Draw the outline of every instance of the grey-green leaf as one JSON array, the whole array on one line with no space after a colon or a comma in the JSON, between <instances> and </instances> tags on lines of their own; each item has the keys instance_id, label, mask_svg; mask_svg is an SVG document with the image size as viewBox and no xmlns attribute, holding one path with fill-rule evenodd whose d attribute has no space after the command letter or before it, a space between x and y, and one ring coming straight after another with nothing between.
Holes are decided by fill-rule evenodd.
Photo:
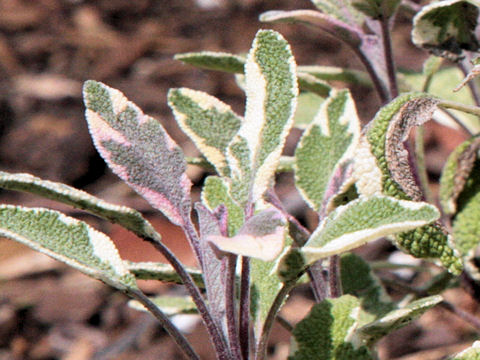
<instances>
[{"instance_id":1,"label":"grey-green leaf","mask_svg":"<svg viewBox=\"0 0 480 360\"><path fill-rule=\"evenodd\" d=\"M193 301L190 297L172 296L161 296L157 297L149 298L164 314L168 316L172 316L182 314L195 314L198 312L196 307ZM136 310L140 311L149 312L139 301L135 300L130 300L128 303L129 306Z\"/></svg>"},{"instance_id":2,"label":"grey-green leaf","mask_svg":"<svg viewBox=\"0 0 480 360\"><path fill-rule=\"evenodd\" d=\"M204 51L202 52L196 52L180 54L175 55L175 59L194 66L205 69L244 74L245 57L235 55L228 53L218 52Z\"/></svg>"},{"instance_id":3,"label":"grey-green leaf","mask_svg":"<svg viewBox=\"0 0 480 360\"><path fill-rule=\"evenodd\" d=\"M110 285L122 290L131 289L136 289L135 277L130 273L120 257L114 244L106 235L92 228L83 222L55 211L42 208L29 208L7 205L0 205L0 235L22 243L69 265L88 275L101 280Z\"/></svg>"}]
</instances>

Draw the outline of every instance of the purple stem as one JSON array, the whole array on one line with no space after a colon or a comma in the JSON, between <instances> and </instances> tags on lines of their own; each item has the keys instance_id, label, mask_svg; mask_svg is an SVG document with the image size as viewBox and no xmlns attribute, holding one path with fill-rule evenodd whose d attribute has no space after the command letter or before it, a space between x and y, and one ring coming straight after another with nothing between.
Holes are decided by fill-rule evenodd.
<instances>
[{"instance_id":1,"label":"purple stem","mask_svg":"<svg viewBox=\"0 0 480 360\"><path fill-rule=\"evenodd\" d=\"M235 287L236 289L236 272L237 256L233 255L227 255L227 273L225 290L226 294L226 317L228 336L231 351L234 358L239 360L242 359L241 347L240 343L236 313L236 308L235 304L236 294Z\"/></svg>"},{"instance_id":2,"label":"purple stem","mask_svg":"<svg viewBox=\"0 0 480 360\"><path fill-rule=\"evenodd\" d=\"M330 256L329 273L329 289L331 298L337 298L341 296L343 292L341 283L340 272L340 258L338 255Z\"/></svg>"},{"instance_id":3,"label":"purple stem","mask_svg":"<svg viewBox=\"0 0 480 360\"><path fill-rule=\"evenodd\" d=\"M383 17L378 21L380 21L385 58L387 70L387 74L389 83L390 99L396 98L398 95L398 88L396 75L395 64L393 54L390 32L389 18Z\"/></svg>"},{"instance_id":4,"label":"purple stem","mask_svg":"<svg viewBox=\"0 0 480 360\"><path fill-rule=\"evenodd\" d=\"M473 98L477 106L480 106L480 96L479 91L474 79L470 80L467 84L471 92ZM463 62L458 62L458 66L464 75L466 77L469 73L469 71Z\"/></svg>"},{"instance_id":5,"label":"purple stem","mask_svg":"<svg viewBox=\"0 0 480 360\"><path fill-rule=\"evenodd\" d=\"M242 257L242 272L240 290L240 295L239 334L242 357L243 360L248 360L249 356L250 342L250 327L249 329L250 321L250 259L247 257Z\"/></svg>"}]
</instances>

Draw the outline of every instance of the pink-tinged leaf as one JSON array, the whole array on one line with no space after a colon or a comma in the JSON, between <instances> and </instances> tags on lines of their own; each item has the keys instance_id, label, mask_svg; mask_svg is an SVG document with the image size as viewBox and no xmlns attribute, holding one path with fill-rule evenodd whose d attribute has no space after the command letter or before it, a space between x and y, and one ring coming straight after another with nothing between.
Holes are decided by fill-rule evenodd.
<instances>
[{"instance_id":1,"label":"pink-tinged leaf","mask_svg":"<svg viewBox=\"0 0 480 360\"><path fill-rule=\"evenodd\" d=\"M91 134L95 145L100 154L115 173L153 206L164 214L175 224L182 226L188 221L191 209L190 191L191 183L185 173L186 165L182 151L170 137L159 122L151 117L144 114L135 104L131 102L120 92L101 83L93 81L87 81L84 86L84 99L86 107L86 116Z\"/></svg>"},{"instance_id":2,"label":"pink-tinged leaf","mask_svg":"<svg viewBox=\"0 0 480 360\"><path fill-rule=\"evenodd\" d=\"M208 241L212 242L216 247L223 251L239 255L251 257L266 261L272 261L280 254L283 249L284 239L286 235L286 218L277 208L270 208L260 212L252 217L242 226L237 235L230 237L219 235L211 235L207 237Z\"/></svg>"}]
</instances>

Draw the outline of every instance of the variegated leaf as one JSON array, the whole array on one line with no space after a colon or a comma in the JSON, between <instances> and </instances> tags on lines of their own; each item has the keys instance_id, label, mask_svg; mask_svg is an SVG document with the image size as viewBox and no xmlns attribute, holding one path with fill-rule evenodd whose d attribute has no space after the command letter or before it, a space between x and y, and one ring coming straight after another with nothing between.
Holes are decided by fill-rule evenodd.
<instances>
[{"instance_id":1,"label":"variegated leaf","mask_svg":"<svg viewBox=\"0 0 480 360\"><path fill-rule=\"evenodd\" d=\"M134 262L125 260L124 263L130 273L134 275L136 279L147 280L157 280L163 282L178 284L182 284L183 282L178 274L170 264L155 262ZM200 288L204 289L205 287L201 270L190 268L186 268L187 271L193 279L196 285Z\"/></svg>"},{"instance_id":2,"label":"variegated leaf","mask_svg":"<svg viewBox=\"0 0 480 360\"><path fill-rule=\"evenodd\" d=\"M372 83L367 73L357 70L351 69L332 66L324 66L314 65L312 66L298 66L298 72L307 74L312 75L322 80L327 81L341 81L347 83L368 87L372 87Z\"/></svg>"},{"instance_id":3,"label":"variegated leaf","mask_svg":"<svg viewBox=\"0 0 480 360\"><path fill-rule=\"evenodd\" d=\"M266 261L274 260L280 253L284 246L284 240L287 233L286 229L287 221L283 214L275 208L271 207L261 211L248 219L235 236L231 237L216 235L208 236L208 240L221 250L227 252L239 255L251 257Z\"/></svg>"},{"instance_id":4,"label":"variegated leaf","mask_svg":"<svg viewBox=\"0 0 480 360\"><path fill-rule=\"evenodd\" d=\"M149 202L152 206L163 212L174 224L183 225L189 220L191 208L190 191L191 183L185 172L186 166L182 151L169 136L158 121L146 115L120 92L101 83L93 81L87 81L84 86L84 99L87 110L86 115L92 137L98 151L116 174Z\"/></svg>"},{"instance_id":5,"label":"variegated leaf","mask_svg":"<svg viewBox=\"0 0 480 360\"><path fill-rule=\"evenodd\" d=\"M229 146L228 155L228 161L232 174L232 182L231 192L232 196L243 205L257 201L271 184L277 164L279 160L286 137L292 125L298 91L296 79L296 67L292 53L286 40L278 33L268 30L262 30L257 33L248 57L245 68L247 101L244 121L237 135Z\"/></svg>"},{"instance_id":6,"label":"variegated leaf","mask_svg":"<svg viewBox=\"0 0 480 360\"><path fill-rule=\"evenodd\" d=\"M401 200L384 196L379 195L366 198L360 198L338 208L334 211L321 223L301 250L308 264L318 260L333 255L339 254L362 245L369 241L375 240L379 238L423 226L437 219L440 215L435 207L426 203Z\"/></svg>"},{"instance_id":7,"label":"variegated leaf","mask_svg":"<svg viewBox=\"0 0 480 360\"><path fill-rule=\"evenodd\" d=\"M450 358L450 360L476 360L480 359L480 341L475 341L472 346L455 355L454 357Z\"/></svg>"},{"instance_id":8,"label":"variegated leaf","mask_svg":"<svg viewBox=\"0 0 480 360\"><path fill-rule=\"evenodd\" d=\"M153 237L154 232L157 239L160 234L156 233L151 224L137 211L128 207L111 204L104 201L83 191L77 189L61 183L44 180L29 174L23 174L19 173L15 174L0 171L0 188L11 190L29 192L85 210L100 217L121 225L142 237Z\"/></svg>"},{"instance_id":9,"label":"variegated leaf","mask_svg":"<svg viewBox=\"0 0 480 360\"><path fill-rule=\"evenodd\" d=\"M351 0L311 0L314 5L322 12L331 16L348 24L355 24L359 28L361 28L365 20L365 16L354 7Z\"/></svg>"},{"instance_id":10,"label":"variegated leaf","mask_svg":"<svg viewBox=\"0 0 480 360\"><path fill-rule=\"evenodd\" d=\"M219 52L203 51L201 52L196 52L179 54L175 55L175 59L194 66L205 69L221 71L233 73L244 73L245 58L234 54Z\"/></svg>"},{"instance_id":11,"label":"variegated leaf","mask_svg":"<svg viewBox=\"0 0 480 360\"><path fill-rule=\"evenodd\" d=\"M475 30L478 24L477 20L479 15L479 2L476 0L447 0L443 1L436 1L424 7L415 17L412 32L412 40L415 45L431 51L437 55L446 57L453 60L458 60L461 55L463 50L475 51L479 48L479 44L475 34Z\"/></svg>"},{"instance_id":12,"label":"variegated leaf","mask_svg":"<svg viewBox=\"0 0 480 360\"><path fill-rule=\"evenodd\" d=\"M182 314L195 314L198 312L194 302L190 297L170 296L160 296L149 299L167 316L172 316ZM130 300L128 303L129 306L134 309L139 311L150 312L139 301L135 300Z\"/></svg>"},{"instance_id":13,"label":"variegated leaf","mask_svg":"<svg viewBox=\"0 0 480 360\"><path fill-rule=\"evenodd\" d=\"M29 208L7 205L0 205L0 235L24 244L34 249L69 265L86 274L122 290L137 289L135 278L128 270L119 255L118 251L112 241L104 234L92 228L83 222L52 210L41 208Z\"/></svg>"},{"instance_id":14,"label":"variegated leaf","mask_svg":"<svg viewBox=\"0 0 480 360\"><path fill-rule=\"evenodd\" d=\"M353 7L367 16L373 19L378 20L385 18L389 18L393 16L396 10L400 4L401 0L351 0Z\"/></svg>"},{"instance_id":15,"label":"variegated leaf","mask_svg":"<svg viewBox=\"0 0 480 360\"><path fill-rule=\"evenodd\" d=\"M294 127L302 129L306 128L313 120L319 109L321 104L325 101L323 98L313 93L309 92L299 93L298 100L298 104L295 115L294 122Z\"/></svg>"},{"instance_id":16,"label":"variegated leaf","mask_svg":"<svg viewBox=\"0 0 480 360\"><path fill-rule=\"evenodd\" d=\"M355 172L356 184L358 191L361 195L383 194L400 199L413 200L417 201L423 199L423 195L410 168L409 155L403 144L411 127L415 125L420 125L430 119L438 101L420 93L411 93L402 95L382 108L368 126L357 150L355 158ZM462 270L462 264L451 238L445 231L438 222L410 231L401 233L395 236L396 245L416 257L438 259L450 272L457 274Z\"/></svg>"},{"instance_id":17,"label":"variegated leaf","mask_svg":"<svg viewBox=\"0 0 480 360\"><path fill-rule=\"evenodd\" d=\"M293 337L290 352L289 360L341 360L345 359L366 360L371 360L373 357L368 348L360 343L354 342L353 334L358 326L359 316L361 312L361 307L358 299L350 295L345 295L339 298L325 300L318 304L314 305L308 315L298 323L293 331Z\"/></svg>"},{"instance_id":18,"label":"variegated leaf","mask_svg":"<svg viewBox=\"0 0 480 360\"><path fill-rule=\"evenodd\" d=\"M228 176L230 172L226 160L226 153L227 147L239 129L242 122L242 118L234 113L230 107L214 97L202 92L184 88L179 89L170 89L168 97L169 104L181 129L188 135L209 162L214 165L218 173L224 176Z\"/></svg>"},{"instance_id":19,"label":"variegated leaf","mask_svg":"<svg viewBox=\"0 0 480 360\"><path fill-rule=\"evenodd\" d=\"M334 175L346 162L352 158L360 136L360 125L353 100L348 90L343 90L332 94L322 105L314 120L304 133L297 147L295 154L295 176L297 188L310 207L318 212L325 208L341 184L335 184L338 180ZM330 191L333 187L337 188Z\"/></svg>"},{"instance_id":20,"label":"variegated leaf","mask_svg":"<svg viewBox=\"0 0 480 360\"><path fill-rule=\"evenodd\" d=\"M366 342L370 345L394 330L402 327L419 317L428 310L442 301L444 299L439 295L436 295L427 297L414 301L406 306L392 311L386 314L386 315L375 321L363 326L357 330L357 336Z\"/></svg>"}]
</instances>

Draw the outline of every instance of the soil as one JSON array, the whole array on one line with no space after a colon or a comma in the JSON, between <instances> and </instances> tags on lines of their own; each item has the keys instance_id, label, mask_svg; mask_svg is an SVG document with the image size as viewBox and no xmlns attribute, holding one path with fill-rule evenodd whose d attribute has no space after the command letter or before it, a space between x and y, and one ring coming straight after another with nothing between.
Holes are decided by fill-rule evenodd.
<instances>
[{"instance_id":1,"label":"soil","mask_svg":"<svg viewBox=\"0 0 480 360\"><path fill-rule=\"evenodd\" d=\"M281 32L291 44L298 63L340 66L362 70L361 64L346 47L327 35L298 25L266 25L258 22L258 15L267 10L277 9L314 8L308 0L37 0L0 0L0 169L12 172L27 172L46 179L64 182L116 203L140 209L158 229L169 246L187 265L194 266L195 262L181 231L152 210L147 203L137 197L108 170L92 145L85 121L81 93L82 82L92 78L119 89L147 113L157 118L188 155L198 155L197 151L178 128L165 102L169 87L186 87L202 90L218 97L242 114L244 97L231 75L194 69L173 59L173 54L204 50L246 53L258 28L273 28ZM149 316L128 308L124 295L57 262L6 239L0 239L0 360L174 359L181 358L179 351L162 329ZM439 359L469 346L476 336L472 328L444 309L437 308L430 311L419 320L385 338L379 346L381 359ZM119 227L110 225L70 208L30 195L0 191L0 201L4 203L51 207L81 218L110 235L125 258L136 261L163 260L149 245ZM430 123L427 128L427 147L432 160L427 164L433 179L437 178L445 157L466 135ZM401 17L394 40L398 66L418 71L426 55L409 42L409 17ZM203 359L214 359L207 335L196 319L189 317L176 319ZM279 192L286 206L312 226L314 222L292 188L291 175L279 176ZM282 313L292 323L299 321L313 303L311 295L305 288L294 293ZM374 92L364 88L352 88L361 118L367 122L378 108L379 102ZM286 359L289 347L289 334L282 327L276 327L271 338L270 359ZM446 297L460 308L478 315L478 303L462 290L447 291ZM181 288L144 280L140 285L149 294L183 293ZM385 258L391 247L382 243L358 250L369 260ZM188 173L198 187L206 173L192 166ZM291 136L286 151L290 153L299 134ZM394 297L401 298L402 294L389 289Z\"/></svg>"}]
</instances>

